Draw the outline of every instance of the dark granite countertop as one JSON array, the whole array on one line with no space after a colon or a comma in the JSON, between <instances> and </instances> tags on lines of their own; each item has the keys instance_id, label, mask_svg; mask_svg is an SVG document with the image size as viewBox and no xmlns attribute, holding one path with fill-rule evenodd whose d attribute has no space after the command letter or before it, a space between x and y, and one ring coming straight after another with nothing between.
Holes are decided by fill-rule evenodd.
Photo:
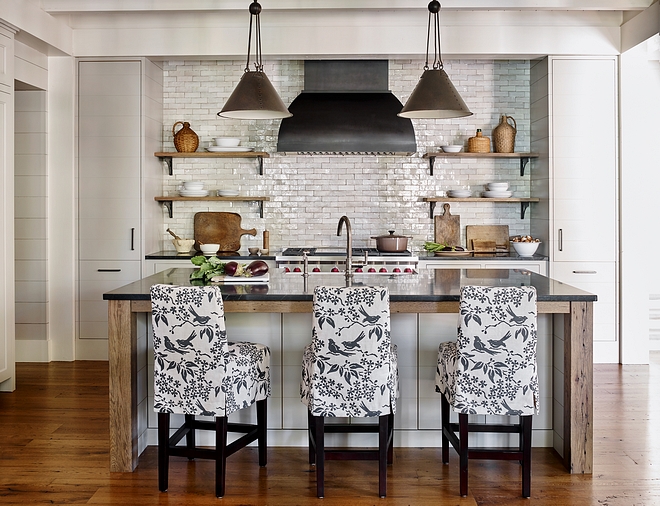
<instances>
[{"instance_id":1,"label":"dark granite countertop","mask_svg":"<svg viewBox=\"0 0 660 506\"><path fill-rule=\"evenodd\" d=\"M146 260L189 260L193 257L202 254L197 252L181 253L171 250L165 250L145 255ZM243 252L239 251L240 252L229 252L221 254L217 254L216 256L228 260L238 260L246 262L258 259L269 260L275 260L275 255L250 255L247 251Z\"/></svg>"},{"instance_id":2,"label":"dark granite countertop","mask_svg":"<svg viewBox=\"0 0 660 506\"><path fill-rule=\"evenodd\" d=\"M544 255L536 254L532 256L520 256L513 250L509 252L495 253L470 253L466 255L454 256L437 256L433 253L425 251L419 253L419 260L451 260L499 260L532 261L547 261L548 257Z\"/></svg>"},{"instance_id":3,"label":"dark granite countertop","mask_svg":"<svg viewBox=\"0 0 660 506\"><path fill-rule=\"evenodd\" d=\"M356 274L352 285L388 286L392 302L424 302L459 301L459 288L464 285L509 286L536 286L538 301L597 301L597 296L544 276L520 269L442 269L423 271L415 275L402 274L398 275ZM311 300L314 287L318 285L341 286L347 284L343 274L313 273L309 277L306 291L302 275L273 269L269 272L270 282L261 284L233 284L221 285L223 296L226 300L265 301L306 301ZM103 294L103 300L149 300L150 286L159 283L189 286L192 268L175 268L166 270Z\"/></svg>"}]
</instances>

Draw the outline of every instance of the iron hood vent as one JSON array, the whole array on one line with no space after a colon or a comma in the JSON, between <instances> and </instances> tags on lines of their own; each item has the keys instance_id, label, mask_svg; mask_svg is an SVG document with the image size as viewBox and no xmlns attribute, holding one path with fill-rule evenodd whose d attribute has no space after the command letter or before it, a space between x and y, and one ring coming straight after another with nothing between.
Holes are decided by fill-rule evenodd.
<instances>
[{"instance_id":1,"label":"iron hood vent","mask_svg":"<svg viewBox=\"0 0 660 506\"><path fill-rule=\"evenodd\" d=\"M417 151L414 131L411 120L397 116L403 107L398 98L388 91L388 62L384 60L361 60L317 61L305 61L305 89L288 107L293 116L282 120L279 132L277 152L286 152L336 154L409 154Z\"/></svg>"}]
</instances>

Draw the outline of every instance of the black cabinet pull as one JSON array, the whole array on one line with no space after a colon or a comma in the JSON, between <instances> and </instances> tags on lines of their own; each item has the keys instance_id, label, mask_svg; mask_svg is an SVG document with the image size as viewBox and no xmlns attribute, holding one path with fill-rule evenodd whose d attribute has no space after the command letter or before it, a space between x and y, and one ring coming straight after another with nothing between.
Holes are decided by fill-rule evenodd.
<instances>
[{"instance_id":1,"label":"black cabinet pull","mask_svg":"<svg viewBox=\"0 0 660 506\"><path fill-rule=\"evenodd\" d=\"M131 250L134 250L134 244L135 228L131 228Z\"/></svg>"},{"instance_id":2,"label":"black cabinet pull","mask_svg":"<svg viewBox=\"0 0 660 506\"><path fill-rule=\"evenodd\" d=\"M558 229L558 249L559 251L563 251L563 233L562 229Z\"/></svg>"},{"instance_id":3,"label":"black cabinet pull","mask_svg":"<svg viewBox=\"0 0 660 506\"><path fill-rule=\"evenodd\" d=\"M96 272L121 272L121 269L116 268L112 269L105 269L101 268L96 270L98 271Z\"/></svg>"}]
</instances>

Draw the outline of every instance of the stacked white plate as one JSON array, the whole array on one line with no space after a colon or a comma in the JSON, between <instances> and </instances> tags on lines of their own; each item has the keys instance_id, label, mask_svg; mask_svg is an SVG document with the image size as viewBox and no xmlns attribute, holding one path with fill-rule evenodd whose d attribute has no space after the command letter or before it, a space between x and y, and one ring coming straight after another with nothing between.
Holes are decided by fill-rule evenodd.
<instances>
[{"instance_id":1,"label":"stacked white plate","mask_svg":"<svg viewBox=\"0 0 660 506\"><path fill-rule=\"evenodd\" d=\"M208 190L190 190L180 189L179 192L180 196L185 197L205 197L209 194Z\"/></svg>"},{"instance_id":2,"label":"stacked white plate","mask_svg":"<svg viewBox=\"0 0 660 506\"><path fill-rule=\"evenodd\" d=\"M487 198L508 198L512 196L512 192L510 191L486 191L482 192L482 197Z\"/></svg>"},{"instance_id":3,"label":"stacked white plate","mask_svg":"<svg viewBox=\"0 0 660 506\"><path fill-rule=\"evenodd\" d=\"M253 151L254 148L244 147L225 147L213 146L209 146L209 147L205 149L209 152L248 152Z\"/></svg>"},{"instance_id":4,"label":"stacked white plate","mask_svg":"<svg viewBox=\"0 0 660 506\"><path fill-rule=\"evenodd\" d=\"M472 196L472 194L471 190L459 189L455 190L448 190L447 192L447 196L453 198L467 198Z\"/></svg>"},{"instance_id":5,"label":"stacked white plate","mask_svg":"<svg viewBox=\"0 0 660 506\"><path fill-rule=\"evenodd\" d=\"M235 190L230 190L226 189L224 190L220 189L218 190L217 191L217 195L221 197L234 197L239 195L239 192Z\"/></svg>"},{"instance_id":6,"label":"stacked white plate","mask_svg":"<svg viewBox=\"0 0 660 506\"><path fill-rule=\"evenodd\" d=\"M487 186L487 190L492 191L507 191L508 189L508 183L506 182L492 182L485 185Z\"/></svg>"}]
</instances>

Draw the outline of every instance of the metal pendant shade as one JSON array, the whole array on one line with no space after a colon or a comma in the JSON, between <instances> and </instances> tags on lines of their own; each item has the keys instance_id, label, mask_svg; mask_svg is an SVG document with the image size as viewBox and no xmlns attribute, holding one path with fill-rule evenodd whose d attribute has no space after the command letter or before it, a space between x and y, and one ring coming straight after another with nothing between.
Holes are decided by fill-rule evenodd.
<instances>
[{"instance_id":1,"label":"metal pendant shade","mask_svg":"<svg viewBox=\"0 0 660 506\"><path fill-rule=\"evenodd\" d=\"M426 69L422 75L417 85L402 110L398 115L407 118L452 118L468 116L473 114L469 109L450 80L444 69Z\"/></svg>"},{"instance_id":2,"label":"metal pendant shade","mask_svg":"<svg viewBox=\"0 0 660 506\"><path fill-rule=\"evenodd\" d=\"M266 74L262 71L246 71L230 96L222 110L218 115L224 117L242 119L271 119L286 118L292 116L272 85Z\"/></svg>"},{"instance_id":3,"label":"metal pendant shade","mask_svg":"<svg viewBox=\"0 0 660 506\"><path fill-rule=\"evenodd\" d=\"M261 6L258 2L254 1L249 5L250 19L246 67L243 76L218 115L224 117L242 119L271 119L286 118L292 116L279 96L263 70L261 42L260 21ZM250 50L252 38L253 18L255 22L255 71L250 71Z\"/></svg>"},{"instance_id":4,"label":"metal pendant shade","mask_svg":"<svg viewBox=\"0 0 660 506\"><path fill-rule=\"evenodd\" d=\"M398 115L407 118L452 118L468 116L472 114L445 72L443 66L441 51L439 14L441 4L436 0L432 0L428 5L429 15L427 29L426 61L423 74L404 107ZM432 67L429 69L429 46L432 40L434 45L434 56ZM435 34L431 39L432 26Z\"/></svg>"}]
</instances>

